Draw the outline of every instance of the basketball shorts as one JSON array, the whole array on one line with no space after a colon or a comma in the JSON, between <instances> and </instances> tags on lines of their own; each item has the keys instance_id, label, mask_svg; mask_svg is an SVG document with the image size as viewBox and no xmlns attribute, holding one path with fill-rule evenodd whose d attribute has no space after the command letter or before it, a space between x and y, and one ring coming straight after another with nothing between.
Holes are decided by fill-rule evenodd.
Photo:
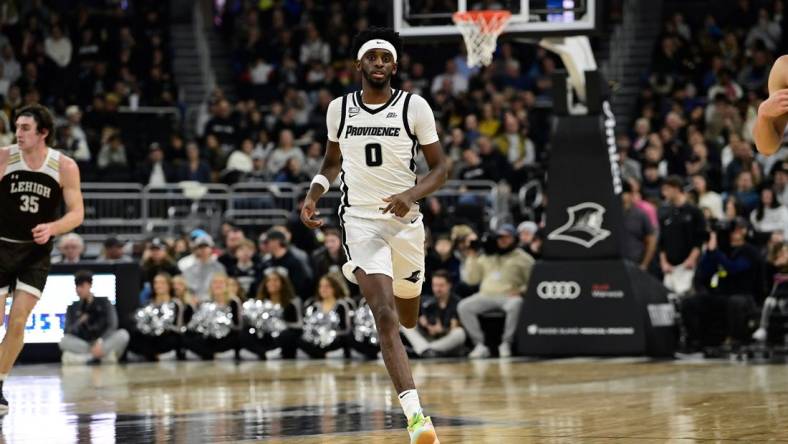
<instances>
[{"instance_id":1,"label":"basketball shorts","mask_svg":"<svg viewBox=\"0 0 788 444\"><path fill-rule=\"evenodd\" d=\"M41 297L50 269L50 256L53 243L50 242L44 245L39 245L32 242L19 243L0 240L0 297L16 290L23 290L39 298Z\"/></svg>"},{"instance_id":2,"label":"basketball shorts","mask_svg":"<svg viewBox=\"0 0 788 444\"><path fill-rule=\"evenodd\" d=\"M366 219L347 215L343 216L343 244L348 260L342 269L344 275L350 282L357 283L354 273L358 267L368 274L383 274L392 278L394 295L401 298L412 298L420 296L424 277L425 262L424 243L425 235L421 213L412 213L402 218L394 217L390 219Z\"/></svg>"}]
</instances>

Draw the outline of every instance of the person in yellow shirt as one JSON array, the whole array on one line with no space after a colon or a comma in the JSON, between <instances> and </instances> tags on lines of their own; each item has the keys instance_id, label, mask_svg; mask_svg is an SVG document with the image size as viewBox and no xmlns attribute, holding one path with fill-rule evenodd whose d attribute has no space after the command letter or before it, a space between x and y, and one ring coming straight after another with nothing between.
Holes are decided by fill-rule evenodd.
<instances>
[{"instance_id":1,"label":"person in yellow shirt","mask_svg":"<svg viewBox=\"0 0 788 444\"><path fill-rule=\"evenodd\" d=\"M461 277L464 282L470 285L480 284L479 292L461 301L457 308L461 323L476 346L469 356L473 359L490 357L490 352L484 344L484 335L477 315L492 310L503 310L506 314L502 343L499 347L499 357L511 357L511 346L516 330L524 293L527 287L534 263L533 257L518 247L515 239L516 231L512 224L504 224L496 231L495 250L480 255L473 247L466 250L466 259L461 270Z\"/></svg>"}]
</instances>

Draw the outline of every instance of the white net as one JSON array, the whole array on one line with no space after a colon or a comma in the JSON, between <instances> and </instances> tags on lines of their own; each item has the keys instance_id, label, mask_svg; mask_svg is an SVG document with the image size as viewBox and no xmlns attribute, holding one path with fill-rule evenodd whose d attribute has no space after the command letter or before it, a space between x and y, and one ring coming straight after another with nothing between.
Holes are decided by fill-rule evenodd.
<instances>
[{"instance_id":1,"label":"white net","mask_svg":"<svg viewBox=\"0 0 788 444\"><path fill-rule=\"evenodd\" d=\"M511 13L507 11L471 11L469 12L458 12L453 15L454 22L461 32L465 41L467 52L467 59L469 67L473 67L481 65L487 66L491 63L496 46L497 38L503 30L511 17Z\"/></svg>"}]
</instances>

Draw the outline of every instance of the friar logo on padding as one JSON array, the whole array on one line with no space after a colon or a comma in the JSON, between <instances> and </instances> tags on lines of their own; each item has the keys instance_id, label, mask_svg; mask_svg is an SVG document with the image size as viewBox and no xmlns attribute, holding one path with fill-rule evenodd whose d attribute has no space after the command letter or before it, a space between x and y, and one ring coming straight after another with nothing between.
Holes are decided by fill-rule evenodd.
<instances>
[{"instance_id":1,"label":"friar logo on padding","mask_svg":"<svg viewBox=\"0 0 788 444\"><path fill-rule=\"evenodd\" d=\"M593 202L583 202L567 208L568 216L568 220L565 224L548 234L548 240L557 240L571 242L582 246L586 248L590 248L597 243L607 238L611 233L610 231L602 228L604 220L603 216L606 211L604 207L597 203Z\"/></svg>"},{"instance_id":2,"label":"friar logo on padding","mask_svg":"<svg viewBox=\"0 0 788 444\"><path fill-rule=\"evenodd\" d=\"M405 280L409 281L415 284L416 283L417 283L420 277L421 271L419 270L417 270L413 272L410 277L405 278Z\"/></svg>"}]
</instances>

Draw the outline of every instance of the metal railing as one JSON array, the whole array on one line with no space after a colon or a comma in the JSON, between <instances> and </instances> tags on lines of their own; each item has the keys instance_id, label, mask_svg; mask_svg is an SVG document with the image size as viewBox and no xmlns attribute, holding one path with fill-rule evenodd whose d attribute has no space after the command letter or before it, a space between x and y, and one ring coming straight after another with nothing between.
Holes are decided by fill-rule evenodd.
<instances>
[{"instance_id":1,"label":"metal railing","mask_svg":"<svg viewBox=\"0 0 788 444\"><path fill-rule=\"evenodd\" d=\"M239 183L232 186L191 182L160 186L143 186L137 183L82 183L86 220L77 231L89 242L101 241L110 235L118 235L128 239L139 240L154 235L174 235L200 228L213 233L219 232L222 222L229 221L249 230L285 223L299 211L299 202L308 191L310 184L272 183ZM466 212L475 213L487 224L495 217L497 185L489 181L450 181L433 195L450 214ZM329 224L338 225L336 211L342 195L339 189L332 188L319 201L320 214Z\"/></svg>"}]
</instances>

